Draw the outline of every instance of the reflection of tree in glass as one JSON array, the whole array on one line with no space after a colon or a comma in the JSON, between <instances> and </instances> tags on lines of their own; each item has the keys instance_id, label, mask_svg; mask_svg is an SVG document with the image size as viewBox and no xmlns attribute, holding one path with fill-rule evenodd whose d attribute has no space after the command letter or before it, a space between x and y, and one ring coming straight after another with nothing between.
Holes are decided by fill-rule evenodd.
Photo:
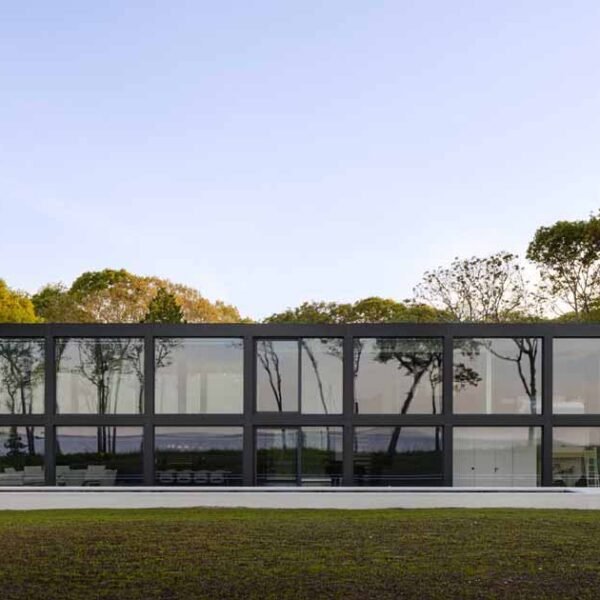
<instances>
[{"instance_id":1,"label":"reflection of tree in glass","mask_svg":"<svg viewBox=\"0 0 600 600\"><path fill-rule=\"evenodd\" d=\"M260 340L257 344L257 355L260 362L267 375L270 387L272 392L279 412L283 412L283 400L282 379L280 367L280 360L278 355L274 348L273 340Z\"/></svg>"},{"instance_id":2,"label":"reflection of tree in glass","mask_svg":"<svg viewBox=\"0 0 600 600\"><path fill-rule=\"evenodd\" d=\"M429 382L432 387L432 401L435 409L438 388L441 382L441 369L443 357L443 351L439 340L431 339L412 339L400 340L392 338L377 338L376 343L377 351L376 360L384 364L395 360L398 364L398 369L412 379L408 390L402 402L399 414L403 415L407 413L414 398L420 383L424 376L428 375ZM401 431L401 425L393 429L387 452L389 456L394 455ZM439 434L436 428L436 451L440 446Z\"/></svg>"},{"instance_id":3,"label":"reflection of tree in glass","mask_svg":"<svg viewBox=\"0 0 600 600\"><path fill-rule=\"evenodd\" d=\"M318 393L324 414L329 414L329 409L325 395L325 390L318 360L311 346L310 342L317 341L322 345L322 348L327 355L334 357L342 361L342 354L343 350L341 340L334 338L320 338L312 339L302 338L301 343L302 348L305 352L314 373L317 384Z\"/></svg>"},{"instance_id":4,"label":"reflection of tree in glass","mask_svg":"<svg viewBox=\"0 0 600 600\"><path fill-rule=\"evenodd\" d=\"M15 457L22 456L26 454L24 450L27 446L22 442L22 438L19 434L16 426L11 426L9 431L9 435L6 442L5 441L4 446L7 450L6 456L11 457ZM28 452L30 455L36 453L28 449Z\"/></svg>"},{"instance_id":5,"label":"reflection of tree in glass","mask_svg":"<svg viewBox=\"0 0 600 600\"><path fill-rule=\"evenodd\" d=\"M488 349L493 355L502 360L513 362L516 366L519 377L529 401L530 414L536 414L537 408L537 372L536 363L540 347L539 338L511 338L516 347L516 355L504 355L494 349L492 344L488 344ZM523 362L526 363L524 367Z\"/></svg>"},{"instance_id":6,"label":"reflection of tree in glass","mask_svg":"<svg viewBox=\"0 0 600 600\"><path fill-rule=\"evenodd\" d=\"M6 394L5 401L6 408L10 414L20 414L27 415L32 414L33 410L34 389L43 381L44 371L44 340L2 339L0 343L0 381ZM26 425L27 446L29 454L35 454L34 441L34 428Z\"/></svg>"},{"instance_id":7,"label":"reflection of tree in glass","mask_svg":"<svg viewBox=\"0 0 600 600\"><path fill-rule=\"evenodd\" d=\"M129 339L91 338L80 341L77 345L79 360L76 370L96 388L96 413L102 415L117 412L122 376L136 373L136 361L143 363L142 355L143 351L143 340L137 339ZM98 452L115 452L116 444L116 428L98 427ZM143 378L140 385L138 402L142 400L143 389Z\"/></svg>"},{"instance_id":8,"label":"reflection of tree in glass","mask_svg":"<svg viewBox=\"0 0 600 600\"><path fill-rule=\"evenodd\" d=\"M485 350L498 359L509 362L514 363L521 383L528 398L529 410L531 414L536 414L538 393L537 380L537 362L541 346L539 338L509 338L515 345L514 353L509 350L502 352L495 347L493 339L469 339L455 340L455 347L459 348L462 355L471 362L481 354L481 349ZM455 385L457 381L457 367L470 371L473 375L475 385L482 380L475 370L462 363L455 364Z\"/></svg>"}]
</instances>

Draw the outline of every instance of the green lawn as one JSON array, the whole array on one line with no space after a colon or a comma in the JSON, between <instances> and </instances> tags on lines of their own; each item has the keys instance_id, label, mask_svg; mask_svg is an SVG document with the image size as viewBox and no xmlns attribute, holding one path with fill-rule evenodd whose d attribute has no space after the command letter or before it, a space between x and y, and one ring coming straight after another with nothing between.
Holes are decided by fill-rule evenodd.
<instances>
[{"instance_id":1,"label":"green lawn","mask_svg":"<svg viewBox=\"0 0 600 600\"><path fill-rule=\"evenodd\" d=\"M164 510L0 512L0 599L97 599L296 598L528 598L600 598L600 512L520 510L399 510L363 511L208 509L172 509Z\"/></svg>"}]
</instances>

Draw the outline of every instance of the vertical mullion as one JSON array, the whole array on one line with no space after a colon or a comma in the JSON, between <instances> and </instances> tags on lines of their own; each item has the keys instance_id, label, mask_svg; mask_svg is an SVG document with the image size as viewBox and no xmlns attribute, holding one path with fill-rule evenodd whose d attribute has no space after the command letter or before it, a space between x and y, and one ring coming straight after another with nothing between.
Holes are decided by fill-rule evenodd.
<instances>
[{"instance_id":1,"label":"vertical mullion","mask_svg":"<svg viewBox=\"0 0 600 600\"><path fill-rule=\"evenodd\" d=\"M304 438L301 426L296 428L295 427L296 433L296 485L301 487L302 483L302 454L304 446Z\"/></svg>"},{"instance_id":2,"label":"vertical mullion","mask_svg":"<svg viewBox=\"0 0 600 600\"><path fill-rule=\"evenodd\" d=\"M297 344L298 352L298 357L297 361L298 365L298 372L297 387L298 391L297 396L297 410L298 414L302 414L302 351L302 338L298 338Z\"/></svg>"},{"instance_id":3,"label":"vertical mullion","mask_svg":"<svg viewBox=\"0 0 600 600\"><path fill-rule=\"evenodd\" d=\"M354 340L351 334L347 333L343 339L343 459L342 480L343 486L350 486L354 484L353 465L353 438L354 434L353 429L354 393Z\"/></svg>"},{"instance_id":4,"label":"vertical mullion","mask_svg":"<svg viewBox=\"0 0 600 600\"><path fill-rule=\"evenodd\" d=\"M553 442L552 438L553 412L553 338L549 335L545 335L542 341L542 412L543 421L542 442L542 476L541 486L552 486L552 448Z\"/></svg>"},{"instance_id":5,"label":"vertical mullion","mask_svg":"<svg viewBox=\"0 0 600 600\"><path fill-rule=\"evenodd\" d=\"M255 484L255 436L254 427L255 405L256 376L255 359L255 338L251 335L245 335L243 339L243 414L244 421L243 432L243 486L251 486Z\"/></svg>"},{"instance_id":6,"label":"vertical mullion","mask_svg":"<svg viewBox=\"0 0 600 600\"><path fill-rule=\"evenodd\" d=\"M45 353L44 374L45 378L44 387L45 432L44 453L45 485L55 485L56 445L56 434L54 425L56 410L56 390L55 339L52 334L48 333L45 337Z\"/></svg>"},{"instance_id":7,"label":"vertical mullion","mask_svg":"<svg viewBox=\"0 0 600 600\"><path fill-rule=\"evenodd\" d=\"M143 461L144 485L154 485L154 434L153 421L155 398L155 339L151 329L144 334L144 414L143 443L142 447L143 451ZM151 328L148 324L146 327Z\"/></svg>"},{"instance_id":8,"label":"vertical mullion","mask_svg":"<svg viewBox=\"0 0 600 600\"><path fill-rule=\"evenodd\" d=\"M452 335L444 335L443 340L442 381L442 417L443 421L442 442L443 470L443 486L453 486L453 433L452 429L453 411L453 352L454 340Z\"/></svg>"}]
</instances>

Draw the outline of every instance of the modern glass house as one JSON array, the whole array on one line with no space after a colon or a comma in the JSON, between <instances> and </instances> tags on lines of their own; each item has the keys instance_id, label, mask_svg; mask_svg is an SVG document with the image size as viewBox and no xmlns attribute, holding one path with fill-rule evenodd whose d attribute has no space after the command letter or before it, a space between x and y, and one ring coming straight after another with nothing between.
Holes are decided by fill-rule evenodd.
<instances>
[{"instance_id":1,"label":"modern glass house","mask_svg":"<svg viewBox=\"0 0 600 600\"><path fill-rule=\"evenodd\" d=\"M0 486L8 486L470 486L600 486L600 325L550 324L480 325L476 324L249 325L65 325L4 325L0 325Z\"/></svg>"}]
</instances>

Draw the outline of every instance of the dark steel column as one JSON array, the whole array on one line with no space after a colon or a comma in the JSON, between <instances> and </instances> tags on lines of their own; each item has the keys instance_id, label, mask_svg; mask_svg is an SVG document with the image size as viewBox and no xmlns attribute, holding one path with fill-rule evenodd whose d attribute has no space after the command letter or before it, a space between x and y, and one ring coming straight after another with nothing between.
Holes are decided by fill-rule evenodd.
<instances>
[{"instance_id":1,"label":"dark steel column","mask_svg":"<svg viewBox=\"0 0 600 600\"><path fill-rule=\"evenodd\" d=\"M553 478L552 473L552 432L553 418L552 416L553 406L553 339L550 335L543 336L542 357L542 415L543 419L542 442L542 486L551 486Z\"/></svg>"},{"instance_id":2,"label":"dark steel column","mask_svg":"<svg viewBox=\"0 0 600 600\"><path fill-rule=\"evenodd\" d=\"M143 462L144 486L154 485L154 429L153 425L154 405L155 379L155 339L151 330L145 332L144 339L144 412L143 416L144 420L143 435Z\"/></svg>"},{"instance_id":3,"label":"dark steel column","mask_svg":"<svg viewBox=\"0 0 600 600\"><path fill-rule=\"evenodd\" d=\"M45 482L46 485L55 485L56 448L56 441L54 423L56 411L56 378L55 355L55 339L49 330L45 337L45 398L44 403L45 409L45 446L44 450Z\"/></svg>"},{"instance_id":4,"label":"dark steel column","mask_svg":"<svg viewBox=\"0 0 600 600\"><path fill-rule=\"evenodd\" d=\"M348 332L343 339L343 461L342 484L345 486L350 486L354 484L353 469L353 440L354 394L354 352L353 337Z\"/></svg>"},{"instance_id":5,"label":"dark steel column","mask_svg":"<svg viewBox=\"0 0 600 600\"><path fill-rule=\"evenodd\" d=\"M443 423L444 423L442 440L443 464L443 485L448 486L453 486L453 434L451 425L453 412L453 345L454 343L452 335L444 335L443 342L442 379L442 407Z\"/></svg>"},{"instance_id":6,"label":"dark steel column","mask_svg":"<svg viewBox=\"0 0 600 600\"><path fill-rule=\"evenodd\" d=\"M243 434L243 485L248 486L254 485L255 481L255 440L253 422L254 424L254 400L256 385L255 379L256 371L254 361L255 347L254 349L255 341L253 335L245 335L243 341L244 345L243 354L243 411L244 417Z\"/></svg>"}]
</instances>

